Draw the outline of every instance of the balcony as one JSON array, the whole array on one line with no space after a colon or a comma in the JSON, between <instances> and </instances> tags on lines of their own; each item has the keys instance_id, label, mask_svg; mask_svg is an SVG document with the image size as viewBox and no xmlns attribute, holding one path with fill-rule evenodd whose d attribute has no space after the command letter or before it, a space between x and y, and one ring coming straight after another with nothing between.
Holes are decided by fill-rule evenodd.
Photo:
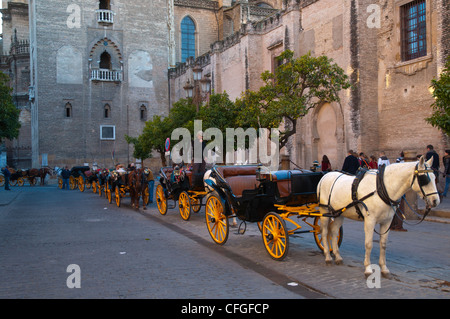
<instances>
[{"instance_id":1,"label":"balcony","mask_svg":"<svg viewBox=\"0 0 450 319\"><path fill-rule=\"evenodd\" d=\"M111 10L99 9L100 10L96 10L97 21L98 23L113 24L114 22L114 17L115 13Z\"/></svg>"},{"instance_id":2,"label":"balcony","mask_svg":"<svg viewBox=\"0 0 450 319\"><path fill-rule=\"evenodd\" d=\"M105 69L91 69L91 73L90 78L93 81L97 81L116 82L121 82L122 80L122 71L118 71Z\"/></svg>"}]
</instances>

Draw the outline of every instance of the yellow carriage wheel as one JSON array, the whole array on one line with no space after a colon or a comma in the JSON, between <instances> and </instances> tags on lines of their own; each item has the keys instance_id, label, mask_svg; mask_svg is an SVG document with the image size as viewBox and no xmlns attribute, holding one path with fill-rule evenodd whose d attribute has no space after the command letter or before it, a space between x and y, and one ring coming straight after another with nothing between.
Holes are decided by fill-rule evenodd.
<instances>
[{"instance_id":1,"label":"yellow carriage wheel","mask_svg":"<svg viewBox=\"0 0 450 319\"><path fill-rule=\"evenodd\" d=\"M16 186L17 182L17 178L16 180L11 180L10 178L10 183L9 181L10 186Z\"/></svg>"},{"instance_id":2,"label":"yellow carriage wheel","mask_svg":"<svg viewBox=\"0 0 450 319\"><path fill-rule=\"evenodd\" d=\"M17 180L17 185L19 186L23 186L24 185L24 181L22 177L19 177Z\"/></svg>"},{"instance_id":3,"label":"yellow carriage wheel","mask_svg":"<svg viewBox=\"0 0 450 319\"><path fill-rule=\"evenodd\" d=\"M69 186L71 190L75 189L77 187L77 183L76 179L72 176L70 176L69 179Z\"/></svg>"},{"instance_id":4,"label":"yellow carriage wheel","mask_svg":"<svg viewBox=\"0 0 450 319\"><path fill-rule=\"evenodd\" d=\"M4 186L5 180L4 176L0 175L0 187Z\"/></svg>"},{"instance_id":5,"label":"yellow carriage wheel","mask_svg":"<svg viewBox=\"0 0 450 319\"><path fill-rule=\"evenodd\" d=\"M79 176L78 179L78 187L81 192L84 192L85 186L84 180L82 176Z\"/></svg>"},{"instance_id":6,"label":"yellow carriage wheel","mask_svg":"<svg viewBox=\"0 0 450 319\"><path fill-rule=\"evenodd\" d=\"M186 191L183 191L179 196L178 202L179 204L179 209L182 219L186 221L189 220L191 213L191 205L189 195Z\"/></svg>"},{"instance_id":7,"label":"yellow carriage wheel","mask_svg":"<svg viewBox=\"0 0 450 319\"><path fill-rule=\"evenodd\" d=\"M160 213L160 214L165 215L167 212L167 200L164 193L164 189L163 189L162 185L158 185L156 189L156 200L158 209Z\"/></svg>"},{"instance_id":8,"label":"yellow carriage wheel","mask_svg":"<svg viewBox=\"0 0 450 319\"><path fill-rule=\"evenodd\" d=\"M97 183L98 182L94 181L92 183L92 189L93 193L96 193L97 191Z\"/></svg>"},{"instance_id":9,"label":"yellow carriage wheel","mask_svg":"<svg viewBox=\"0 0 450 319\"><path fill-rule=\"evenodd\" d=\"M149 201L149 191L148 187L145 187L144 192L142 194L142 199L144 204L147 205L148 205Z\"/></svg>"},{"instance_id":10,"label":"yellow carriage wheel","mask_svg":"<svg viewBox=\"0 0 450 319\"><path fill-rule=\"evenodd\" d=\"M121 190L119 186L116 186L115 189L115 200L117 207L120 207L121 199Z\"/></svg>"},{"instance_id":11,"label":"yellow carriage wheel","mask_svg":"<svg viewBox=\"0 0 450 319\"><path fill-rule=\"evenodd\" d=\"M262 225L262 236L264 244L266 249L269 254L273 259L280 260L284 259L287 254L289 246L289 241L288 232L284 221L279 214L273 212L269 212L264 218Z\"/></svg>"},{"instance_id":12,"label":"yellow carriage wheel","mask_svg":"<svg viewBox=\"0 0 450 319\"><path fill-rule=\"evenodd\" d=\"M229 222L225 212L224 206L221 200L215 195L208 196L206 203L205 214L207 227L211 237L217 244L222 245L227 241L229 233Z\"/></svg>"},{"instance_id":13,"label":"yellow carriage wheel","mask_svg":"<svg viewBox=\"0 0 450 319\"><path fill-rule=\"evenodd\" d=\"M200 211L201 207L201 199L197 198L191 198L191 202L192 210L194 213L198 213Z\"/></svg>"},{"instance_id":14,"label":"yellow carriage wheel","mask_svg":"<svg viewBox=\"0 0 450 319\"><path fill-rule=\"evenodd\" d=\"M112 203L112 192L110 188L108 182L105 187L105 194L107 199L109 203Z\"/></svg>"},{"instance_id":15,"label":"yellow carriage wheel","mask_svg":"<svg viewBox=\"0 0 450 319\"><path fill-rule=\"evenodd\" d=\"M98 182L98 191L100 198L102 195L102 191L104 191L106 197L106 183L103 185L100 184L100 182Z\"/></svg>"},{"instance_id":16,"label":"yellow carriage wheel","mask_svg":"<svg viewBox=\"0 0 450 319\"><path fill-rule=\"evenodd\" d=\"M314 237L316 244L321 251L325 251L322 242L322 238L320 221L320 217L315 217L314 222L314 229L313 231ZM339 230L338 237L338 246L340 247L341 244L343 239L343 227L341 226ZM331 252L333 251L332 250L330 234L328 234L328 244L330 251Z\"/></svg>"},{"instance_id":17,"label":"yellow carriage wheel","mask_svg":"<svg viewBox=\"0 0 450 319\"><path fill-rule=\"evenodd\" d=\"M58 186L61 190L62 189L63 183L63 182L62 178L58 178Z\"/></svg>"}]
</instances>

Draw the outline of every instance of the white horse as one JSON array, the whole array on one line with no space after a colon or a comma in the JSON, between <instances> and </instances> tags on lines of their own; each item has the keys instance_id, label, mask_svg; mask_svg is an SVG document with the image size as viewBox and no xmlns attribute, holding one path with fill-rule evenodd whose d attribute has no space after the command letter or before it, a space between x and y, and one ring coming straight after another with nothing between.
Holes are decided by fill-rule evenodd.
<instances>
[{"instance_id":1,"label":"white horse","mask_svg":"<svg viewBox=\"0 0 450 319\"><path fill-rule=\"evenodd\" d=\"M384 176L377 170L369 170L361 180L357 190L357 195L352 197L352 184L356 177L338 172L327 173L320 181L317 188L317 193L320 212L324 215L334 211L334 222L330 223L330 217L321 216L322 238L327 238L329 232L336 264L341 264L342 260L337 242L337 235L345 217L356 220L364 220L365 242L365 258L364 263L366 276L372 274L370 258L373 241L373 235L376 224L380 224L380 249L379 264L383 276L389 277L390 273L386 265L386 249L389 228L395 213L395 205L409 189L414 190L427 204L427 208L439 206L440 199L435 182L435 177L431 168L433 157L426 164L423 156L418 162L412 162L393 164L385 167ZM323 240L323 244L326 264L331 264L332 260L329 247L328 240ZM360 201L358 205L361 215L357 213L355 198L363 201L364 205ZM378 179L378 188L376 179L379 174L382 180Z\"/></svg>"}]
</instances>

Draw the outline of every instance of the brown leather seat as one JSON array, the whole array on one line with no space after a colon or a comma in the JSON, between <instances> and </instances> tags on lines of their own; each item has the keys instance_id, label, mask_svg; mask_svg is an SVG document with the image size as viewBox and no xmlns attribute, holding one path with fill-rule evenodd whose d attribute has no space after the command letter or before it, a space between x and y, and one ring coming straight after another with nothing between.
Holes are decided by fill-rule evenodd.
<instances>
[{"instance_id":1,"label":"brown leather seat","mask_svg":"<svg viewBox=\"0 0 450 319\"><path fill-rule=\"evenodd\" d=\"M259 186L260 182L256 178L256 172L257 166L217 166L216 169L229 185L233 193L237 197L241 197L244 190L254 190Z\"/></svg>"}]
</instances>

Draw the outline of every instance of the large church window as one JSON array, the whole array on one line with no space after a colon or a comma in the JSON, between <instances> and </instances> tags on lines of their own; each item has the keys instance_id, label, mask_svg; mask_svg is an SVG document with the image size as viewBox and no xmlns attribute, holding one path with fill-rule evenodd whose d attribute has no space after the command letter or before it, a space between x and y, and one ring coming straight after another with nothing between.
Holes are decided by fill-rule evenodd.
<instances>
[{"instance_id":1,"label":"large church window","mask_svg":"<svg viewBox=\"0 0 450 319\"><path fill-rule=\"evenodd\" d=\"M195 25L193 20L189 17L185 17L181 23L181 62L185 62L188 57L195 57Z\"/></svg>"},{"instance_id":2,"label":"large church window","mask_svg":"<svg viewBox=\"0 0 450 319\"><path fill-rule=\"evenodd\" d=\"M106 69L110 70L111 68L111 57L108 52L105 51L101 54L100 59L100 63L99 67L102 69Z\"/></svg>"}]
</instances>

